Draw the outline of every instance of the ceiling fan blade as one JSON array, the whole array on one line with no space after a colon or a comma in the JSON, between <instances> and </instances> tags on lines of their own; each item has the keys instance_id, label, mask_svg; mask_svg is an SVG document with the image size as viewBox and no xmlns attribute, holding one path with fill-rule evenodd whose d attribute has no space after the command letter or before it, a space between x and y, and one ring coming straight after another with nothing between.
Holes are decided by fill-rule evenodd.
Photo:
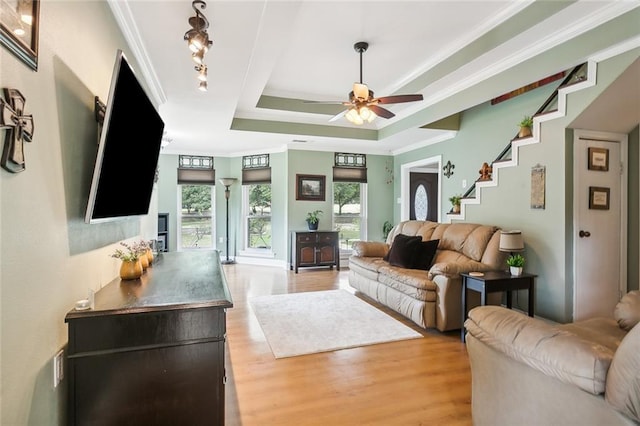
<instances>
[{"instance_id":1,"label":"ceiling fan blade","mask_svg":"<svg viewBox=\"0 0 640 426\"><path fill-rule=\"evenodd\" d=\"M354 83L353 88L353 92L356 98L363 99L368 99L369 95L369 90L366 84L358 83Z\"/></svg>"},{"instance_id":2,"label":"ceiling fan blade","mask_svg":"<svg viewBox=\"0 0 640 426\"><path fill-rule=\"evenodd\" d=\"M376 105L370 105L367 107L377 115L377 116L388 119L394 117L395 115L394 113L384 108L380 107Z\"/></svg>"},{"instance_id":3,"label":"ceiling fan blade","mask_svg":"<svg viewBox=\"0 0 640 426\"><path fill-rule=\"evenodd\" d=\"M350 105L350 103L345 101L319 101L307 100L303 100L303 103L318 104L325 104L344 105Z\"/></svg>"},{"instance_id":4,"label":"ceiling fan blade","mask_svg":"<svg viewBox=\"0 0 640 426\"><path fill-rule=\"evenodd\" d=\"M338 120L342 118L348 111L349 110L345 110L337 114L330 119L329 122L333 122Z\"/></svg>"},{"instance_id":5,"label":"ceiling fan blade","mask_svg":"<svg viewBox=\"0 0 640 426\"><path fill-rule=\"evenodd\" d=\"M423 101L423 94L412 94L410 95L398 95L388 96L382 97L375 99L378 103L385 104L405 103L406 102Z\"/></svg>"}]
</instances>

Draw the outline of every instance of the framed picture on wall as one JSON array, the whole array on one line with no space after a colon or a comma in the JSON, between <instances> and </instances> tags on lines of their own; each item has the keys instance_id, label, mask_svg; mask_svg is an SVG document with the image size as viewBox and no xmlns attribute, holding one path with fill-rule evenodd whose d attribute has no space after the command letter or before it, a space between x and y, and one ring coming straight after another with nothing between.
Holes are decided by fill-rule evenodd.
<instances>
[{"instance_id":1,"label":"framed picture on wall","mask_svg":"<svg viewBox=\"0 0 640 426\"><path fill-rule=\"evenodd\" d=\"M37 70L38 50L39 12L40 0L2 0L0 3L0 44L21 60L28 66L35 71Z\"/></svg>"},{"instance_id":2,"label":"framed picture on wall","mask_svg":"<svg viewBox=\"0 0 640 426\"><path fill-rule=\"evenodd\" d=\"M609 210L610 200L610 188L602 187L589 187L589 209Z\"/></svg>"},{"instance_id":3,"label":"framed picture on wall","mask_svg":"<svg viewBox=\"0 0 640 426\"><path fill-rule=\"evenodd\" d=\"M605 148L588 147L588 169L598 171L609 171L609 150Z\"/></svg>"},{"instance_id":4,"label":"framed picture on wall","mask_svg":"<svg viewBox=\"0 0 640 426\"><path fill-rule=\"evenodd\" d=\"M323 175L314 175L296 174L296 200L313 201L325 201L325 185L326 177Z\"/></svg>"}]
</instances>

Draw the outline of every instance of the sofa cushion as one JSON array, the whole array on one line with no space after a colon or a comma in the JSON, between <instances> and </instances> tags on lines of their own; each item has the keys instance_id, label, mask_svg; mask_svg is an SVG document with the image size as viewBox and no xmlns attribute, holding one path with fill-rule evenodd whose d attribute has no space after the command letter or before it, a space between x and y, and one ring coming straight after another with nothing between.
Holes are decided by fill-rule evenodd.
<instances>
[{"instance_id":1,"label":"sofa cushion","mask_svg":"<svg viewBox=\"0 0 640 426\"><path fill-rule=\"evenodd\" d=\"M414 258L414 262L412 268L413 269L429 270L431 266L436 253L437 247L438 249L439 240L431 240L427 241L422 241L417 245L417 249Z\"/></svg>"},{"instance_id":2,"label":"sofa cushion","mask_svg":"<svg viewBox=\"0 0 640 426\"><path fill-rule=\"evenodd\" d=\"M625 337L616 351L607 376L605 399L613 406L634 420L640 421L640 326L635 326Z\"/></svg>"},{"instance_id":3,"label":"sofa cushion","mask_svg":"<svg viewBox=\"0 0 640 426\"><path fill-rule=\"evenodd\" d=\"M420 270L405 270L407 273L401 275L401 280L396 279L391 276L381 272L378 277L378 282L384 285L384 286L395 290L414 299L424 302L435 302L437 298L436 284L431 281L423 279L424 275L420 276ZM388 267L392 268L396 267Z\"/></svg>"},{"instance_id":4,"label":"sofa cushion","mask_svg":"<svg viewBox=\"0 0 640 426\"><path fill-rule=\"evenodd\" d=\"M376 275L378 271L382 266L388 266L388 263L379 257L365 257L351 256L349 259L349 265L356 265L364 270L374 272Z\"/></svg>"},{"instance_id":5,"label":"sofa cushion","mask_svg":"<svg viewBox=\"0 0 640 426\"><path fill-rule=\"evenodd\" d=\"M640 291L634 290L623 296L616 306L614 312L614 317L622 329L629 331L640 321Z\"/></svg>"},{"instance_id":6,"label":"sofa cushion","mask_svg":"<svg viewBox=\"0 0 640 426\"><path fill-rule=\"evenodd\" d=\"M412 268L415 261L415 257L418 247L422 240L421 236L408 236L403 234L399 234L394 239L391 247L386 257L383 259L388 261L390 265L405 268Z\"/></svg>"}]
</instances>

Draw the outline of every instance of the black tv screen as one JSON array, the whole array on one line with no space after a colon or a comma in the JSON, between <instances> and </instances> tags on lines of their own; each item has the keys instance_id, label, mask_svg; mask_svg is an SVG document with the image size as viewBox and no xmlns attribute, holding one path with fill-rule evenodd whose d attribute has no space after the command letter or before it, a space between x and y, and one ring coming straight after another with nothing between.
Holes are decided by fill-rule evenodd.
<instances>
[{"instance_id":1,"label":"black tv screen","mask_svg":"<svg viewBox=\"0 0 640 426\"><path fill-rule=\"evenodd\" d=\"M122 51L118 50L111 82L91 185L85 219L88 224L148 214L164 127L163 121L133 72Z\"/></svg>"}]
</instances>

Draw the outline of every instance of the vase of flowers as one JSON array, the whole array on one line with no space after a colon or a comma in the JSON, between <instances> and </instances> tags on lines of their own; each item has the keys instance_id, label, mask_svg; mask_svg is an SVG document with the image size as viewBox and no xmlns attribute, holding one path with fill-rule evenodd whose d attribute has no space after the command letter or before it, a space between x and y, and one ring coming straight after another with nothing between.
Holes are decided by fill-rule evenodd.
<instances>
[{"instance_id":1,"label":"vase of flowers","mask_svg":"<svg viewBox=\"0 0 640 426\"><path fill-rule=\"evenodd\" d=\"M131 280L140 278L144 272L140 258L140 254L135 245L130 245L121 241L120 244L124 248L117 248L111 257L119 259L122 261L120 269L120 278L124 280Z\"/></svg>"},{"instance_id":2,"label":"vase of flowers","mask_svg":"<svg viewBox=\"0 0 640 426\"><path fill-rule=\"evenodd\" d=\"M147 241L141 240L133 244L133 250L138 251L140 261L144 271L150 266L152 262L149 258L149 254L150 250Z\"/></svg>"}]
</instances>

